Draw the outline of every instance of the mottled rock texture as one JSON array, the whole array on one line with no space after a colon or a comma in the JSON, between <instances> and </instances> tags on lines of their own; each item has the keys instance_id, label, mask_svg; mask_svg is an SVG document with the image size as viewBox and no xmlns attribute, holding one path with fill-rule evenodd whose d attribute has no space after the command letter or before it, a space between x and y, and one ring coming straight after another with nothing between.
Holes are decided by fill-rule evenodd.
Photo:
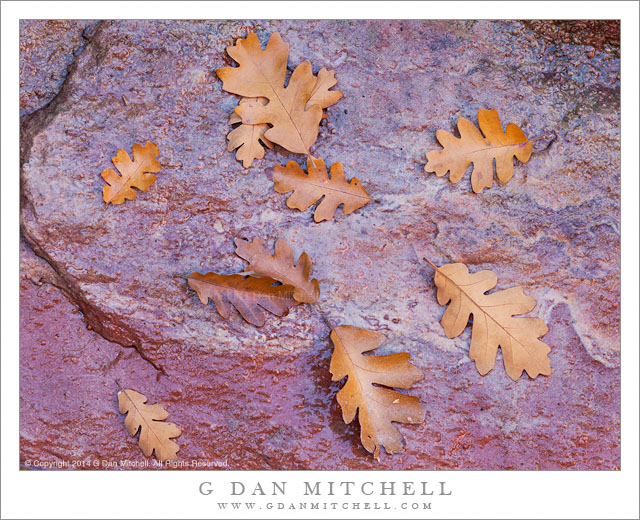
<instances>
[{"instance_id":1,"label":"mottled rock texture","mask_svg":"<svg viewBox=\"0 0 640 520\"><path fill-rule=\"evenodd\" d=\"M52 100L59 90L66 78L68 69L74 61L76 56L83 50L94 25L84 20L20 20L20 115L31 113Z\"/></svg>"},{"instance_id":2,"label":"mottled rock texture","mask_svg":"<svg viewBox=\"0 0 640 520\"><path fill-rule=\"evenodd\" d=\"M127 435L115 401L119 383L168 406L171 420L182 429L180 458L226 462L229 469L613 469L620 465L619 324L620 71L617 21L575 26L513 22L327 21L219 22L105 21L97 23L23 21L21 27L22 188L21 375L21 460L145 460L134 440ZM182 278L191 272L239 273L247 264L233 254L233 237L287 238L297 252L308 251L321 286L321 308L334 324L350 324L382 331L390 338L380 353L408 351L427 377L411 390L427 408L427 418L421 426L399 426L406 438L406 452L376 461L359 445L359 428L343 423L328 369L332 348L319 309L305 304L257 329L236 315L224 322L211 305L203 306ZM291 46L289 70L307 58L315 68L334 68L345 97L329 110L313 152L328 163L341 162L348 177L357 176L375 201L352 214L316 225L307 212L290 211L270 180L272 166L305 157L270 151L248 171L226 149L227 120L238 99L222 91L214 69L232 64L224 49L252 29L264 42L277 30ZM519 284L540 303L531 314L547 321L553 375L512 382L501 362L484 378L468 357L469 329L457 339L447 340L438 321L445 310L436 303L432 271L415 253L437 263L458 261L499 274L499 290ZM475 195L466 177L458 185L424 172L425 152L437 147L436 129L454 130L458 116L476 121L477 108L497 108L504 124L514 121L529 137L542 136L528 165L517 164L513 180ZM158 144L162 169L151 189L123 205L104 208L100 173L119 149L149 140Z\"/></svg>"}]
</instances>

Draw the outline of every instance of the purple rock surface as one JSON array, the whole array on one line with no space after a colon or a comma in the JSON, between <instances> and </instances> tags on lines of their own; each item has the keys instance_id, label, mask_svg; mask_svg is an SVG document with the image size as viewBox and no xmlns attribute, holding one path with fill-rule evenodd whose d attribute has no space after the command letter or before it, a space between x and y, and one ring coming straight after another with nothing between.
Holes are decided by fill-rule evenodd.
<instances>
[{"instance_id":1,"label":"purple rock surface","mask_svg":"<svg viewBox=\"0 0 640 520\"><path fill-rule=\"evenodd\" d=\"M181 431L179 458L223 462L228 469L617 469L620 465L620 224L620 55L618 22L310 21L140 21L60 22L22 21L21 26L21 425L21 461L145 460L134 439L127 435L115 401L118 385L136 390L165 405ZM183 278L191 272L239 273L247 264L234 254L233 238L287 238L297 254L308 251L321 286L320 308L334 322L379 330L389 338L379 353L407 351L426 377L410 390L428 410L423 425L400 425L407 451L375 461L360 445L358 424L344 425L335 396L341 384L331 382L329 331L317 307L300 304L284 318L270 317L263 328L254 328L236 314L225 322L211 305L203 306ZM328 163L342 162L348 179L356 175L374 200L356 213L315 224L309 211L290 210L270 179L273 165L305 159L276 149L246 171L226 149L227 120L239 99L222 91L214 69L233 64L224 49L254 30L263 43L277 30L290 45L289 71L304 60L334 70L344 98L329 110L312 153ZM531 314L547 322L552 376L510 381L498 356L495 369L482 378L468 356L470 327L458 339L447 339L439 322L445 309L436 303L432 269L417 258L425 256L435 263L464 262L473 270L490 269L498 273L498 290L519 285L539 303ZM455 185L424 171L425 152L437 148L436 129L453 132L459 116L476 122L478 108L497 108L503 123L518 124L528 137L541 137L528 164L517 164L511 181L474 195L467 177ZM153 187L122 205L104 207L101 174L117 151L148 140L158 144L162 168Z\"/></svg>"}]
</instances>

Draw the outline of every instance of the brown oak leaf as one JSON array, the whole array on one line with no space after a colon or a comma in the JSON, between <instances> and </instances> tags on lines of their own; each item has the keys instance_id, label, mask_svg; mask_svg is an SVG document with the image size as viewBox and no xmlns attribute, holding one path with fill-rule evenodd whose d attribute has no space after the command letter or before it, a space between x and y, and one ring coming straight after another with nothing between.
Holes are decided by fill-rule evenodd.
<instances>
[{"instance_id":1,"label":"brown oak leaf","mask_svg":"<svg viewBox=\"0 0 640 520\"><path fill-rule=\"evenodd\" d=\"M408 362L410 354L404 353L376 356L363 356L363 353L377 349L385 340L385 336L378 332L347 325L343 325L334 328L331 333L334 349L330 366L333 381L339 381L347 376L347 382L337 394L337 399L342 409L344 422L348 424L353 420L357 411L361 428L361 441L364 447L378 459L381 445L390 454L403 451L403 436L391 422L417 424L424 421L425 411L419 404L418 398L397 392L391 387L407 388L424 377L420 369Z\"/></svg>"},{"instance_id":2,"label":"brown oak leaf","mask_svg":"<svg viewBox=\"0 0 640 520\"><path fill-rule=\"evenodd\" d=\"M131 389L123 389L118 394L118 403L120 412L127 415L124 422L125 428L131 436L135 436L140 429L139 445L145 456L149 457L154 452L157 460L174 460L178 458L176 454L180 447L170 439L178 437L182 431L173 423L162 422L170 415L160 404L146 405L147 397Z\"/></svg>"},{"instance_id":3,"label":"brown oak leaf","mask_svg":"<svg viewBox=\"0 0 640 520\"><path fill-rule=\"evenodd\" d=\"M437 299L440 305L449 305L442 318L441 323L448 337L454 338L460 335L467 325L469 318L473 315L473 321L469 357L474 360L480 374L485 375L494 368L498 346L501 350L506 372L514 380L519 379L524 369L532 379L540 374L550 375L549 346L538 339L548 333L548 328L540 318L516 318L512 316L530 312L535 308L536 302L533 298L524 294L522 287L518 286L488 294L484 294L495 287L497 283L497 276L493 271L485 270L470 274L466 265L461 263L452 263L438 267L431 263L435 270L435 283L438 288Z\"/></svg>"},{"instance_id":4,"label":"brown oak leaf","mask_svg":"<svg viewBox=\"0 0 640 520\"><path fill-rule=\"evenodd\" d=\"M308 175L295 162L289 161L285 167L275 166L273 176L275 190L280 193L294 192L286 201L288 207L304 211L322 198L314 213L315 222L333 219L334 214L338 207L343 203L343 213L348 214L365 205L370 201L368 194L356 177L349 182L346 180L342 164L334 163L331 167L329 178L323 159L308 159L307 164Z\"/></svg>"},{"instance_id":5,"label":"brown oak leaf","mask_svg":"<svg viewBox=\"0 0 640 520\"><path fill-rule=\"evenodd\" d=\"M286 77L289 45L282 40L276 31L269 40L264 51L255 33L250 33L246 39L238 39L235 45L227 47L227 53L240 65L236 67L226 67L217 69L217 75L223 81L223 90L248 98L266 98L269 102L265 105L256 101L239 104L235 111L241 118L243 124L255 125L260 124L269 124L270 128L263 135L270 141L280 145L292 152L310 155L310 149L317 138L319 124L323 114L321 102L329 102L331 95L333 100L338 94L328 94L328 85L334 80L333 73L323 73L321 80L313 75L310 63L306 61L296 67L286 87L284 86ZM307 106L313 95L317 101L313 105Z\"/></svg>"},{"instance_id":6,"label":"brown oak leaf","mask_svg":"<svg viewBox=\"0 0 640 520\"><path fill-rule=\"evenodd\" d=\"M294 287L287 285L277 285L276 280L267 277L262 278L247 276L239 274L231 275L222 275L214 273L201 274L196 272L188 275L188 285L197 292L201 302L206 305L210 297L214 301L217 311L223 318L229 319L232 305L247 322L259 327L263 326L265 322L265 310L279 316L283 316L287 314L290 308L300 303L293 298Z\"/></svg>"},{"instance_id":7,"label":"brown oak leaf","mask_svg":"<svg viewBox=\"0 0 640 520\"><path fill-rule=\"evenodd\" d=\"M498 179L505 184L511 179L514 170L513 156L525 164L529 160L533 145L517 125L509 123L503 133L497 110L479 109L478 114L479 130L472 122L462 117L457 120L460 139L443 130L438 130L435 136L444 149L431 151L426 154L427 161L425 172L434 172L440 177L450 171L449 180L455 184L461 179L469 165L473 163L471 182L473 192L478 193L493 185L494 161Z\"/></svg>"},{"instance_id":8,"label":"brown oak leaf","mask_svg":"<svg viewBox=\"0 0 640 520\"><path fill-rule=\"evenodd\" d=\"M271 255L271 248L267 246L266 242L258 238L251 242L236 237L235 242L237 255L250 263L244 274L253 274L268 277L295 288L293 295L296 301L303 303L316 303L320 293L319 283L317 279L309 280L312 262L306 252L302 253L296 264L291 246L282 238L277 240L275 246L275 254Z\"/></svg>"},{"instance_id":9,"label":"brown oak leaf","mask_svg":"<svg viewBox=\"0 0 640 520\"><path fill-rule=\"evenodd\" d=\"M147 141L144 147L134 142L132 149L134 160L132 161L125 149L118 149L116 156L111 160L121 175L109 168L102 171L102 177L107 184L103 188L103 198L106 203L121 204L127 199L132 200L136 197L137 193L133 188L145 191L155 182L156 176L152 174L158 172L162 166L155 158L159 152L155 144Z\"/></svg>"}]
</instances>

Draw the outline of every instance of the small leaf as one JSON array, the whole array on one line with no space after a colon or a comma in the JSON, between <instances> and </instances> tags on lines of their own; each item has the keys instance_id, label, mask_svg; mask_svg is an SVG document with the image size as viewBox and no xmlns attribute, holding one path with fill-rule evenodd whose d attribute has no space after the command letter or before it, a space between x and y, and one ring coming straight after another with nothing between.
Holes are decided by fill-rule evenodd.
<instances>
[{"instance_id":1,"label":"small leaf","mask_svg":"<svg viewBox=\"0 0 640 520\"><path fill-rule=\"evenodd\" d=\"M511 179L514 170L513 161L514 156L524 163L528 162L532 151L533 144L516 124L509 123L503 133L497 110L479 109L478 114L479 125L484 135L468 120L462 117L458 119L459 139L444 130L437 130L436 137L444 149L431 151L426 154L427 162L425 172L434 172L440 177L450 171L449 180L455 184L461 179L469 165L473 163L471 182L473 191L478 194L485 188L491 187L493 183L494 159L498 178L502 183L506 183Z\"/></svg>"},{"instance_id":2,"label":"small leaf","mask_svg":"<svg viewBox=\"0 0 640 520\"><path fill-rule=\"evenodd\" d=\"M129 434L134 437L140 429L139 445L145 456L149 457L153 452L157 460L176 460L179 446L169 439L177 437L181 434L181 430L173 423L162 422L170 415L160 404L149 405L145 404L147 399L144 395L126 388L118 393L119 412L127 414L124 424Z\"/></svg>"},{"instance_id":3,"label":"small leaf","mask_svg":"<svg viewBox=\"0 0 640 520\"><path fill-rule=\"evenodd\" d=\"M550 376L549 346L538 339L548 333L548 328L540 318L515 318L511 316L530 312L536 307L536 300L524 294L522 287L514 287L489 294L484 294L496 286L497 276L493 271L485 270L470 274L466 265L461 263L454 263L435 268L435 283L438 288L437 297L439 305L450 304L442 318L441 323L448 337L455 338L463 332L472 314L473 320L469 357L475 361L478 370L483 376L494 368L498 347L502 348L502 356L507 374L514 380L519 379L524 369L532 379L541 374Z\"/></svg>"},{"instance_id":4,"label":"small leaf","mask_svg":"<svg viewBox=\"0 0 640 520\"><path fill-rule=\"evenodd\" d=\"M229 120L229 124L234 124L241 123L237 127L231 130L227 136L228 142L227 151L231 151L237 149L236 155L236 159L242 161L244 168L249 168L255 159L260 159L264 157L264 149L262 144L273 150L273 144L264 136L265 132L269 129L269 125L265 124L253 125L243 124L241 118L234 111ZM240 104L251 102L258 102L264 105L269 101L265 98L241 98Z\"/></svg>"},{"instance_id":5,"label":"small leaf","mask_svg":"<svg viewBox=\"0 0 640 520\"><path fill-rule=\"evenodd\" d=\"M284 284L295 287L293 297L300 303L316 303L320 293L319 282L315 279L309 280L311 269L311 261L308 255L303 252L296 264L294 260L293 251L290 245L283 239L278 239L275 245L275 254L271 255L271 250L262 239L257 238L252 242L237 238L235 242L237 255L250 263L244 273L250 272L257 275L272 278Z\"/></svg>"},{"instance_id":6,"label":"small leaf","mask_svg":"<svg viewBox=\"0 0 640 520\"><path fill-rule=\"evenodd\" d=\"M349 182L346 180L342 164L334 163L331 168L329 177L323 160L309 158L307 162L308 175L295 162L289 161L285 167L275 166L273 178L275 184L274 189L280 193L294 192L287 200L287 206L304 211L320 199L323 199L314 212L314 221L319 222L332 219L337 208L343 203L343 213L348 214L370 202L368 194L356 177Z\"/></svg>"},{"instance_id":7,"label":"small leaf","mask_svg":"<svg viewBox=\"0 0 640 520\"><path fill-rule=\"evenodd\" d=\"M385 341L385 337L380 333L343 324L333 329L331 336L334 348L330 366L333 381L338 381L347 376L347 382L337 395L337 399L342 409L344 422L348 424L353 420L357 411L361 428L361 439L363 446L379 460L380 445L390 454L403 451L403 436L391 422L416 424L424 421L425 411L419 404L418 398L394 391L390 387L407 388L424 377L420 370L408 362L410 355L405 353L377 356L363 356L363 353L374 350Z\"/></svg>"},{"instance_id":8,"label":"small leaf","mask_svg":"<svg viewBox=\"0 0 640 520\"><path fill-rule=\"evenodd\" d=\"M228 319L231 312L231 306L235 307L244 319L255 326L262 327L265 322L265 315L263 309L278 316L285 316L291 308L299 303L293 298L293 287L288 285L276 285L277 281L270 278L259 278L241 275L222 275L214 273L201 274L196 272L188 275L188 285L198 293L201 303L207 304L210 297L214 301L217 311L223 318Z\"/></svg>"},{"instance_id":9,"label":"small leaf","mask_svg":"<svg viewBox=\"0 0 640 520\"><path fill-rule=\"evenodd\" d=\"M155 159L159 152L155 144L147 141L145 146L134 143L132 148L134 160L132 162L125 149L119 149L116 155L112 160L120 175L111 169L104 169L101 175L107 184L103 188L103 198L106 203L123 204L127 199L132 200L136 197L137 193L133 188L145 191L155 182L156 176L152 174L159 171L161 167L160 163Z\"/></svg>"}]
</instances>

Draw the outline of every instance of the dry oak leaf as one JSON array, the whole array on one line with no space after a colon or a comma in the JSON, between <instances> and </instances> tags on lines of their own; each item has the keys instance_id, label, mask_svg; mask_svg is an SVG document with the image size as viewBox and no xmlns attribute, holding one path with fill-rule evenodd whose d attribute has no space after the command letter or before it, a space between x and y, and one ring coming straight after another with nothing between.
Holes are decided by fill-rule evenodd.
<instances>
[{"instance_id":1,"label":"dry oak leaf","mask_svg":"<svg viewBox=\"0 0 640 520\"><path fill-rule=\"evenodd\" d=\"M276 241L274 255L271 254L271 249L264 240L258 238L251 242L236 237L235 242L237 255L250 263L244 274L253 274L275 279L285 285L294 286L293 298L297 301L303 303L316 303L320 293L319 283L317 279L308 280L311 272L311 260L307 253L303 252L295 264L292 247L285 240L281 238Z\"/></svg>"},{"instance_id":2,"label":"dry oak leaf","mask_svg":"<svg viewBox=\"0 0 640 520\"><path fill-rule=\"evenodd\" d=\"M217 311L223 318L229 319L232 305L247 322L259 327L263 326L265 322L265 310L282 317L287 314L290 308L299 304L293 297L294 287L287 285L275 285L276 281L270 278L259 278L242 275L222 275L214 273L201 274L196 272L188 275L188 285L197 292L201 302L206 305L210 297L214 301Z\"/></svg>"},{"instance_id":3,"label":"dry oak leaf","mask_svg":"<svg viewBox=\"0 0 640 520\"><path fill-rule=\"evenodd\" d=\"M410 354L406 352L379 356L363 356L363 353L377 349L385 340L385 336L378 332L347 325L341 325L332 330L331 337L334 347L330 368L333 382L348 377L347 382L337 394L337 399L342 409L344 422L348 424L353 420L357 411L361 428L361 439L363 446L379 460L380 445L390 454L403 451L403 436L391 422L417 424L424 421L425 411L419 404L418 398L394 391L391 387L407 388L424 377L422 372L415 366L409 363Z\"/></svg>"},{"instance_id":4,"label":"dry oak leaf","mask_svg":"<svg viewBox=\"0 0 640 520\"><path fill-rule=\"evenodd\" d=\"M173 423L162 422L170 415L160 404L146 405L147 397L131 389L123 389L118 394L119 412L127 414L124 424L129 434L134 437L140 428L139 445L145 456L149 457L155 450L155 457L159 460L177 460L178 445L169 439L177 437L181 434L181 430Z\"/></svg>"},{"instance_id":5,"label":"dry oak leaf","mask_svg":"<svg viewBox=\"0 0 640 520\"><path fill-rule=\"evenodd\" d=\"M278 32L271 36L264 52L255 33L250 33L246 39L238 39L235 45L227 47L227 53L240 65L236 67L226 67L217 69L216 73L223 83L223 89L228 92L249 98L266 98L269 103L249 102L239 104L235 111L241 118L243 124L253 125L268 123L271 127L263 135L270 141L279 145L292 152L310 155L310 149L316 141L323 108L321 104L307 105L313 95L319 104L332 95L335 99L336 94L328 94L328 86L334 78L332 73L323 74L322 81L313 75L310 63L306 61L296 67L286 87L284 85L286 77L289 45L282 40Z\"/></svg>"},{"instance_id":6,"label":"dry oak leaf","mask_svg":"<svg viewBox=\"0 0 640 520\"><path fill-rule=\"evenodd\" d=\"M536 302L533 298L524 294L523 288L518 286L488 294L484 294L496 286L497 276L493 271L485 270L470 274L466 265L461 263L453 263L438 267L431 263L435 270L435 283L438 288L437 299L440 305L450 304L442 317L441 323L448 338L454 338L460 335L466 327L471 315L473 319L469 357L474 360L480 374L485 375L494 368L498 346L502 351L502 356L507 374L514 380L518 380L524 369L532 379L540 374L551 375L548 345L538 339L548 333L548 328L540 318L516 318L512 316L530 312L535 308Z\"/></svg>"},{"instance_id":7,"label":"dry oak leaf","mask_svg":"<svg viewBox=\"0 0 640 520\"><path fill-rule=\"evenodd\" d=\"M267 123L251 125L242 123L242 118L234 111L229 120L230 125L241 123L227 135L228 142L227 151L237 150L236 159L242 162L245 168L250 167L255 159L262 159L265 155L261 142L270 149L273 149L273 144L263 135L270 127ZM315 105L320 105L323 109L333 105L343 96L342 92L329 90L338 83L334 73L322 67L315 79L316 82L305 108ZM268 104L268 99L261 97L256 98L242 98L239 104L258 102L263 105Z\"/></svg>"},{"instance_id":8,"label":"dry oak leaf","mask_svg":"<svg viewBox=\"0 0 640 520\"><path fill-rule=\"evenodd\" d=\"M472 122L462 117L457 120L460 139L443 130L438 130L435 136L444 149L431 151L426 154L427 161L425 172L434 172L440 177L450 171L449 180L455 184L461 179L468 167L472 163L471 183L474 193L480 193L485 188L491 187L493 183L494 159L498 178L503 183L508 183L514 172L513 157L526 164L532 152L532 141L528 139L517 125L509 123L503 133L497 110L479 109L478 120L482 134Z\"/></svg>"},{"instance_id":9,"label":"dry oak leaf","mask_svg":"<svg viewBox=\"0 0 640 520\"><path fill-rule=\"evenodd\" d=\"M162 166L155 158L159 152L156 144L147 141L144 146L134 143L132 148L134 160L132 162L125 149L119 149L116 155L112 160L120 175L110 168L103 170L101 175L107 184L103 188L103 198L106 203L121 204L127 199L132 200L136 197L137 193L133 188L145 191L155 182L156 176L152 174L158 172Z\"/></svg>"},{"instance_id":10,"label":"dry oak leaf","mask_svg":"<svg viewBox=\"0 0 640 520\"><path fill-rule=\"evenodd\" d=\"M239 123L237 127L231 130L227 136L228 142L227 151L232 151L236 149L236 159L242 161L244 168L249 168L255 159L262 159L264 156L264 149L262 144L273 150L273 145L264 135L269 128L268 124L260 124L254 125L242 124L242 119L234 111L229 120L229 124L233 125ZM269 101L265 98L241 98L240 104L252 102L258 102L264 105Z\"/></svg>"},{"instance_id":11,"label":"dry oak leaf","mask_svg":"<svg viewBox=\"0 0 640 520\"><path fill-rule=\"evenodd\" d=\"M280 193L294 192L286 201L288 207L303 211L322 198L314 213L315 222L333 219L334 214L338 207L343 203L343 213L348 214L370 202L370 197L356 177L349 182L346 180L342 164L334 163L331 168L329 177L323 160L307 158L307 165L308 175L295 162L289 161L285 167L275 166L273 176L275 190Z\"/></svg>"}]
</instances>

